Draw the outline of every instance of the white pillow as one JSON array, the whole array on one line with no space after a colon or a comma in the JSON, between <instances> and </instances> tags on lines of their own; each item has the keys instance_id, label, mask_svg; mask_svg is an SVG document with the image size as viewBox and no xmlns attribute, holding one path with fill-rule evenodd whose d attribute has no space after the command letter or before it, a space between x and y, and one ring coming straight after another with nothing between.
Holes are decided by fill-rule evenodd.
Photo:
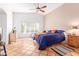
<instances>
[{"instance_id":1,"label":"white pillow","mask_svg":"<svg viewBox=\"0 0 79 59\"><path fill-rule=\"evenodd\" d=\"M79 29L73 29L71 30L70 30L66 33L68 34L72 34L70 35L75 34L77 36L79 36Z\"/></svg>"}]
</instances>

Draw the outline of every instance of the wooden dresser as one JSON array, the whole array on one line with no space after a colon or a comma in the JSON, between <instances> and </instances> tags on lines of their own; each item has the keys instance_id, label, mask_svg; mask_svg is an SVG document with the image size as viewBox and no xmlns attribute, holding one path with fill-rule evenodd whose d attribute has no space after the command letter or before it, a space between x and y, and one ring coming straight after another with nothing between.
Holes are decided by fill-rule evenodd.
<instances>
[{"instance_id":1,"label":"wooden dresser","mask_svg":"<svg viewBox=\"0 0 79 59\"><path fill-rule=\"evenodd\" d=\"M79 47L79 36L77 36L73 34L74 35L68 35L68 45L75 47Z\"/></svg>"},{"instance_id":2,"label":"wooden dresser","mask_svg":"<svg viewBox=\"0 0 79 59\"><path fill-rule=\"evenodd\" d=\"M17 41L16 40L16 33L10 33L9 36L9 43Z\"/></svg>"}]
</instances>

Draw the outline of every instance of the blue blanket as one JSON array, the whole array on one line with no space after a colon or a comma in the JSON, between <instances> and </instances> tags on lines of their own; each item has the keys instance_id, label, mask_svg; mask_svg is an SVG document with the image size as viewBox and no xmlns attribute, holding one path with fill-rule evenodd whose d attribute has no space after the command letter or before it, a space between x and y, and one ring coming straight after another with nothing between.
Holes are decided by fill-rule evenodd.
<instances>
[{"instance_id":1,"label":"blue blanket","mask_svg":"<svg viewBox=\"0 0 79 59\"><path fill-rule=\"evenodd\" d=\"M65 40L65 37L63 32L57 32L55 33L49 33L40 35L39 38L35 39L38 43L39 45L39 50L43 50L47 48L45 47L47 47L54 44L61 42Z\"/></svg>"}]
</instances>

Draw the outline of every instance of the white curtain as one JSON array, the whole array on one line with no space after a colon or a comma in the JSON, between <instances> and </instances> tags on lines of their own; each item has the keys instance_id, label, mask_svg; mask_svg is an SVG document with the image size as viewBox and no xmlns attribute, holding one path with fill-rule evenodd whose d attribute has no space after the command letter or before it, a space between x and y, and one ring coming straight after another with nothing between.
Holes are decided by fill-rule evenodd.
<instances>
[{"instance_id":1,"label":"white curtain","mask_svg":"<svg viewBox=\"0 0 79 59\"><path fill-rule=\"evenodd\" d=\"M22 34L26 35L26 36L31 36L33 33L38 32L40 30L40 27L39 27L40 25L39 23L36 22L34 23L33 22L28 22L27 24L26 22L23 22L22 25L21 25L22 27L21 27ZM26 34L27 34L27 35Z\"/></svg>"}]
</instances>

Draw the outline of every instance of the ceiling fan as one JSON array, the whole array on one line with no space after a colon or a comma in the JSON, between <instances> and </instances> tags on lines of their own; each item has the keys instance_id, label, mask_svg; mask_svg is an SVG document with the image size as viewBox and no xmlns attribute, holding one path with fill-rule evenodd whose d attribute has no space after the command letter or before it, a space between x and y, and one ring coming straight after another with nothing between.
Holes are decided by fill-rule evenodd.
<instances>
[{"instance_id":1,"label":"ceiling fan","mask_svg":"<svg viewBox=\"0 0 79 59\"><path fill-rule=\"evenodd\" d=\"M34 10L36 10L36 12L42 11L40 12L44 12L46 11L42 9L47 8L47 6L46 5L42 6L38 3L35 5L37 5Z\"/></svg>"}]
</instances>

